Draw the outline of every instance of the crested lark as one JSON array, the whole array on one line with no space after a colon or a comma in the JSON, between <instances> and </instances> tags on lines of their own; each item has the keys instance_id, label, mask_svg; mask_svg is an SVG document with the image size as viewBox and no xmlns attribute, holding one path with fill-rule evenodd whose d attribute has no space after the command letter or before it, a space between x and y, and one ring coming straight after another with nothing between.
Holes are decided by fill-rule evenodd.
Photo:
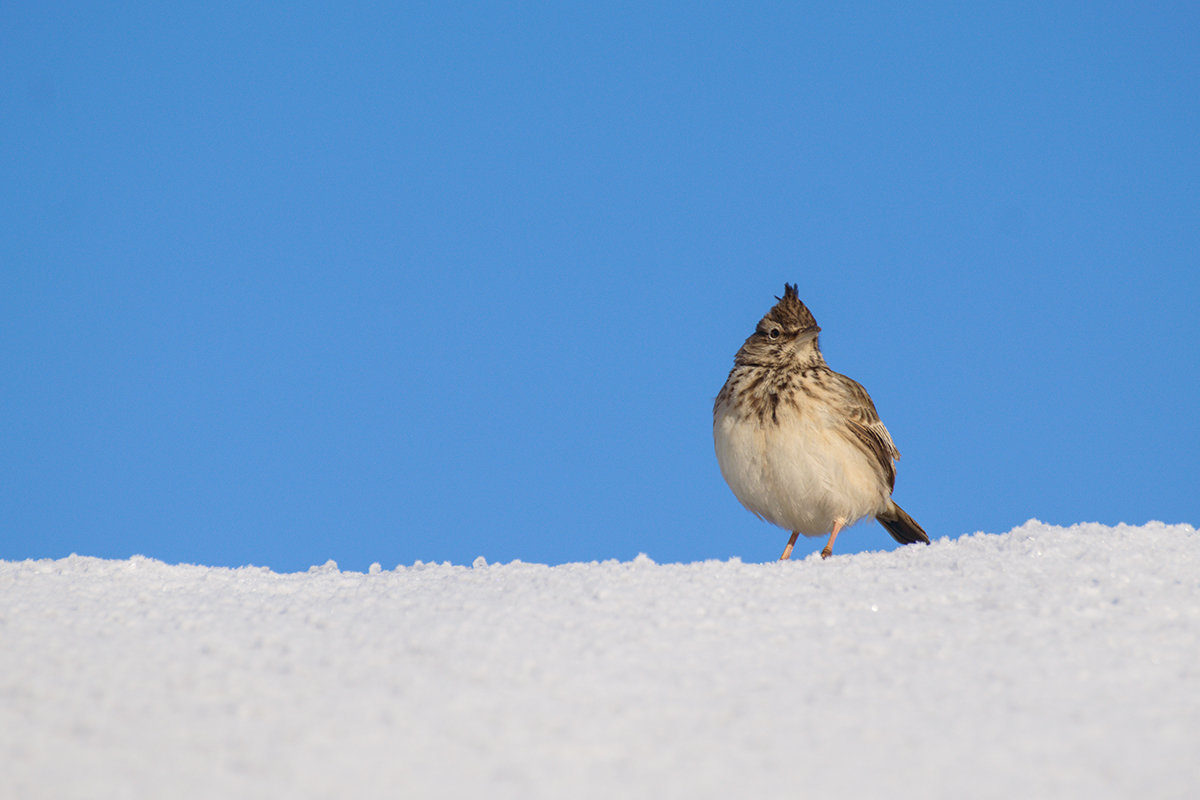
<instances>
[{"instance_id":1,"label":"crested lark","mask_svg":"<svg viewBox=\"0 0 1200 800\"><path fill-rule=\"evenodd\" d=\"M829 557L839 531L867 516L874 516L899 543L930 542L924 530L891 499L895 476L894 461L901 457L865 389L855 381L828 368L818 346L819 326L799 297L795 285L785 284L785 294L760 322L735 356L735 363L714 404L714 441L721 473L740 502L755 515L792 532L781 559L789 559L799 533L810 537L830 535L821 557Z\"/></svg>"}]
</instances>

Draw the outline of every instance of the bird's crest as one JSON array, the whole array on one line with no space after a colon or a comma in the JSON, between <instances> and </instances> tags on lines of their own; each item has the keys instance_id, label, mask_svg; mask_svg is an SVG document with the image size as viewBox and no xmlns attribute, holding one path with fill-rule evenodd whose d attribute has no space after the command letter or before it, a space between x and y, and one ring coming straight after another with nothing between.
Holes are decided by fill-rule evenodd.
<instances>
[{"instance_id":1,"label":"bird's crest","mask_svg":"<svg viewBox=\"0 0 1200 800\"><path fill-rule=\"evenodd\" d=\"M799 298L797 285L785 283L785 289L783 297L776 297L777 303L768 314L786 328L801 331L813 329L819 330L814 317L804 304Z\"/></svg>"}]
</instances>

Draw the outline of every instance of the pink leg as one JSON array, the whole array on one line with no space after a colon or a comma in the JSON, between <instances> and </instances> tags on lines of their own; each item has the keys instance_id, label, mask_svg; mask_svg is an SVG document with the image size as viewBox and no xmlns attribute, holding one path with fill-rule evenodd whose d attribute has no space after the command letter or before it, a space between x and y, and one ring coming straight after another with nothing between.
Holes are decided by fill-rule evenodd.
<instances>
[{"instance_id":1,"label":"pink leg","mask_svg":"<svg viewBox=\"0 0 1200 800\"><path fill-rule=\"evenodd\" d=\"M822 559L828 558L832 553L832 549L837 536L839 532L845 523L845 519L839 519L835 521L829 540L821 552Z\"/></svg>"},{"instance_id":2,"label":"pink leg","mask_svg":"<svg viewBox=\"0 0 1200 800\"><path fill-rule=\"evenodd\" d=\"M781 560L786 560L790 559L791 554L799 534L798 532L792 532L790 538L780 559Z\"/></svg>"}]
</instances>

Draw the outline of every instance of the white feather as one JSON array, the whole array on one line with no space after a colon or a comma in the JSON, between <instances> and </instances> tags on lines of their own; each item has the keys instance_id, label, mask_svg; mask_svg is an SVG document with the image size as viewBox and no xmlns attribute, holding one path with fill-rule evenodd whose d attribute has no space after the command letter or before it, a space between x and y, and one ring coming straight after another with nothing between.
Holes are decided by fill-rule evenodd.
<instances>
[{"instance_id":1,"label":"white feather","mask_svg":"<svg viewBox=\"0 0 1200 800\"><path fill-rule=\"evenodd\" d=\"M740 502L759 517L790 531L797 531L809 537L828 535L838 518L848 526L863 518L875 515L889 507L890 493L867 454L834 428L837 423L818 405L802 409L788 408L782 403L777 410L778 421L733 413L731 404L721 404L714 418L714 441L721 473Z\"/></svg>"}]
</instances>

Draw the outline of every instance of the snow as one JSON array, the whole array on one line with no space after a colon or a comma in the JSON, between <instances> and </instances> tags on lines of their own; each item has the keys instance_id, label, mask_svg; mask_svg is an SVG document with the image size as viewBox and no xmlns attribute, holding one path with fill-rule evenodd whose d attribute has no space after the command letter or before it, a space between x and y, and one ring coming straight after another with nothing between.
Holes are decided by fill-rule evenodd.
<instances>
[{"instance_id":1,"label":"snow","mask_svg":"<svg viewBox=\"0 0 1200 800\"><path fill-rule=\"evenodd\" d=\"M897 550L762 564L734 561L659 565L643 556L626 563L416 565L359 573L339 571L333 562L298 574L82 557L0 564L0 796L29 798L222 797L882 797L1192 797L1200 784L1200 536L1188 525L1056 527L1032 521L1003 535L975 534Z\"/></svg>"}]
</instances>

